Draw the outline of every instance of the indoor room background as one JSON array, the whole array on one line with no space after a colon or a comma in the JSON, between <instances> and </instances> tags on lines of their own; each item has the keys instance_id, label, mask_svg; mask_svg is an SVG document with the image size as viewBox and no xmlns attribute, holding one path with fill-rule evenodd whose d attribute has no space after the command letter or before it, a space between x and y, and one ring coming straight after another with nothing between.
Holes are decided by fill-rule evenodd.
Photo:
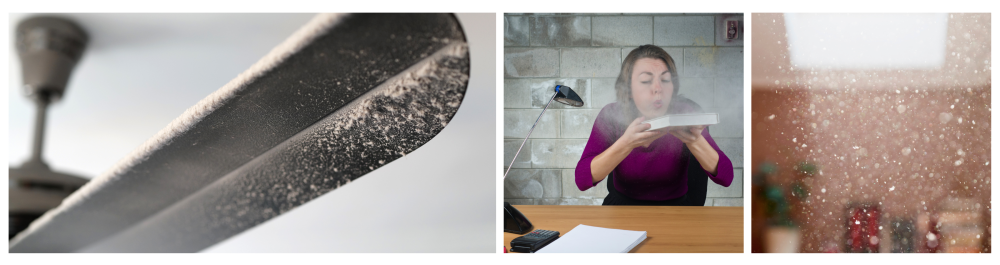
<instances>
[{"instance_id":1,"label":"indoor room background","mask_svg":"<svg viewBox=\"0 0 1000 265\"><path fill-rule=\"evenodd\" d=\"M733 163L735 178L729 188L709 182L705 206L743 206L743 102L744 98L743 81L743 39L726 40L723 20L742 20L742 14L504 14L504 131L504 172L514 157L515 153L552 94L555 85L569 86L580 95L585 104L578 108L556 103L550 104L518 156L504 182L504 201L517 205L601 205L608 193L605 181L586 191L579 191L574 181L574 170L589 137L596 117L604 106L615 101L614 86L623 58L636 47L647 44L660 46L669 53L677 65L680 81L679 94L694 100L707 112L720 113L720 124L708 127L712 137Z\"/></svg>"}]
</instances>

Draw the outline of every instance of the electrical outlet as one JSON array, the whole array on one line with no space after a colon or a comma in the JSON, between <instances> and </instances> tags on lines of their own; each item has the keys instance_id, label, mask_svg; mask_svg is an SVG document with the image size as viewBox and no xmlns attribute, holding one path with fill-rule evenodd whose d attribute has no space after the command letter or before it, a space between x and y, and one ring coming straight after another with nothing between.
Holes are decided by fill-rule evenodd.
<instances>
[{"instance_id":1,"label":"electrical outlet","mask_svg":"<svg viewBox=\"0 0 1000 265\"><path fill-rule=\"evenodd\" d=\"M743 14L723 14L715 17L715 26L716 24L715 35L716 45L721 46L732 46L737 47L743 45L744 36L744 32Z\"/></svg>"},{"instance_id":2,"label":"electrical outlet","mask_svg":"<svg viewBox=\"0 0 1000 265\"><path fill-rule=\"evenodd\" d=\"M739 38L739 21L735 20L727 20L726 23L726 39L729 40L734 40L738 38Z\"/></svg>"}]
</instances>

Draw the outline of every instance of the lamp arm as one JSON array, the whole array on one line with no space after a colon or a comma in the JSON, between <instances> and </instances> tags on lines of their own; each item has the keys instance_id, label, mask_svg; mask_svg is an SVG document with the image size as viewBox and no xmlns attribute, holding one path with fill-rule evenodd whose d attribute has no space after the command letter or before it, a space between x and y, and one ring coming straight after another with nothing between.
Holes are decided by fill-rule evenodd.
<instances>
[{"instance_id":1,"label":"lamp arm","mask_svg":"<svg viewBox=\"0 0 1000 265\"><path fill-rule=\"evenodd\" d=\"M510 164L505 172L503 177L505 179L511 168L516 159L531 133L546 110L549 105L553 100L559 92L557 87L557 90L546 104L541 113L532 126L529 130L527 135L515 154L515 155Z\"/></svg>"}]
</instances>

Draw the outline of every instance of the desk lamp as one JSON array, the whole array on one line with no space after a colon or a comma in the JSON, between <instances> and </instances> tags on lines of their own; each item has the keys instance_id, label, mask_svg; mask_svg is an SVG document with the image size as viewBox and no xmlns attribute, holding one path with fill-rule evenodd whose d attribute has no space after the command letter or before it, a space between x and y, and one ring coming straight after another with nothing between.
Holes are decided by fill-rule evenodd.
<instances>
[{"instance_id":1,"label":"desk lamp","mask_svg":"<svg viewBox=\"0 0 1000 265\"><path fill-rule=\"evenodd\" d=\"M520 146L508 168L505 172L504 177L508 174L517 156L523 147L531 133L546 110L549 105L553 100L574 107L581 107L584 103L578 94L574 92L571 88L567 86L558 85L554 88L555 93L546 104L541 113L532 126L524 140ZM508 203L504 201L504 209L505 213L504 220L504 231L517 234L524 234L532 230L533 226L522 213Z\"/></svg>"}]
</instances>

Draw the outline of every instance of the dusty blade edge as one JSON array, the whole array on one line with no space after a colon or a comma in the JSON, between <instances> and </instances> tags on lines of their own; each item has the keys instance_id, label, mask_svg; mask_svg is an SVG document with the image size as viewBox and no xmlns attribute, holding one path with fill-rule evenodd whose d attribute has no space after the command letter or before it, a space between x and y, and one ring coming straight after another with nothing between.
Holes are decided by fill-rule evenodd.
<instances>
[{"instance_id":1,"label":"dusty blade edge","mask_svg":"<svg viewBox=\"0 0 1000 265\"><path fill-rule=\"evenodd\" d=\"M469 70L467 44L453 43L356 99L349 104L203 189L132 227L81 250L83 252L193 252L202 250L293 209L371 172L419 148L435 137L455 115L467 90ZM439 62L450 57L464 60L461 75L452 75L449 80L437 80L448 88L435 90L434 83L420 83L440 72L454 72L458 69L438 66ZM408 139L389 140L390 136L408 136L418 136L416 142L406 143L403 150L387 150ZM428 117L397 122L395 118L412 116L420 111ZM346 153L354 154L354 158L336 158ZM383 109L387 107L409 106L409 109ZM373 138L387 139L385 143L374 143ZM387 125L397 127L389 130L382 130ZM368 152L367 158L356 156ZM415 134L414 129L423 131Z\"/></svg>"}]
</instances>

